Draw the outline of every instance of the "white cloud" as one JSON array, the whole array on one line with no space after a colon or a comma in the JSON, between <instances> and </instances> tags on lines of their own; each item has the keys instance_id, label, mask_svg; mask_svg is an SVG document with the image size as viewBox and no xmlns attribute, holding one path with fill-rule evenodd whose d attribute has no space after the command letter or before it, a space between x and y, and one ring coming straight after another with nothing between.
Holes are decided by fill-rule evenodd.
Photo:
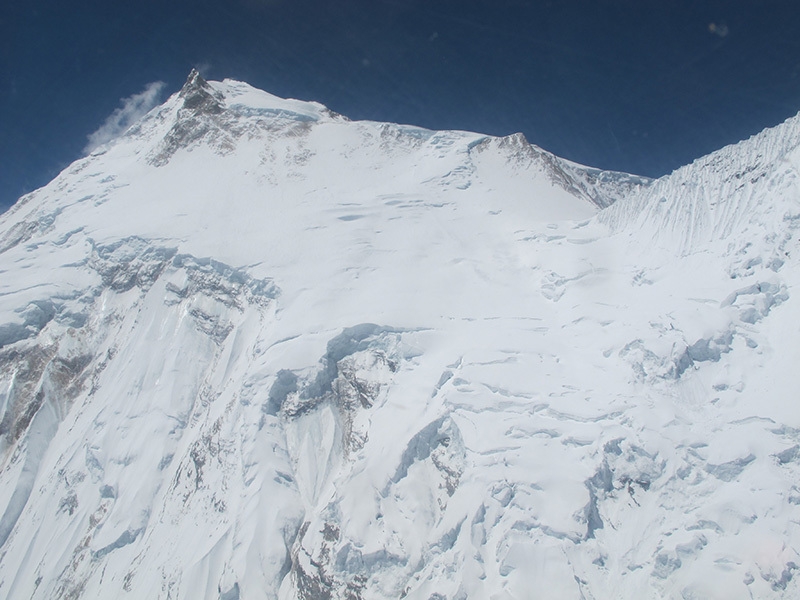
<instances>
[{"instance_id":1,"label":"white cloud","mask_svg":"<svg viewBox=\"0 0 800 600\"><path fill-rule=\"evenodd\" d=\"M87 136L88 142L84 149L84 153L89 153L99 146L108 142L122 134L133 124L158 104L165 83L159 81L147 84L142 92L121 99L121 107L116 109L95 132Z\"/></svg>"}]
</instances>

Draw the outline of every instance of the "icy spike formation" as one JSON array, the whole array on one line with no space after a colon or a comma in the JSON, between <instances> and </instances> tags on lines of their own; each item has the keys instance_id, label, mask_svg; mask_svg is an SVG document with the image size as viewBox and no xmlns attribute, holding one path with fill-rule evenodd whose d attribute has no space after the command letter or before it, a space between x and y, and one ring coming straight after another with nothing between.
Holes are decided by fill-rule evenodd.
<instances>
[{"instance_id":1,"label":"icy spike formation","mask_svg":"<svg viewBox=\"0 0 800 600\"><path fill-rule=\"evenodd\" d=\"M593 598L800 598L800 442L798 313L800 197L800 132L797 118L655 181L573 165L529 144L521 135L497 138L466 132L436 132L405 125L349 121L317 104L277 98L236 81L206 82L194 72L182 89L118 139L70 166L50 184L20 200L0 221L0 598L336 599Z\"/></svg>"}]
</instances>

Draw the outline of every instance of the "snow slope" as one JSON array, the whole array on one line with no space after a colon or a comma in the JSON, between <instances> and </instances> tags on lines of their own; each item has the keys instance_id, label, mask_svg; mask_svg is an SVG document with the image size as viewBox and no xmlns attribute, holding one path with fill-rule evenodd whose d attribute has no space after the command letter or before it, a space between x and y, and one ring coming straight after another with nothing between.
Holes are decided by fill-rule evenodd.
<instances>
[{"instance_id":1,"label":"snow slope","mask_svg":"<svg viewBox=\"0 0 800 600\"><path fill-rule=\"evenodd\" d=\"M21 199L0 221L0 595L10 598L609 598L792 598L797 596L800 442L796 241L800 222L800 120L794 119L655 181L577 166L530 145L520 135L503 138L348 120L317 104L280 99L235 81L206 82L193 72L184 88L116 141L75 163L47 186Z\"/></svg>"}]
</instances>

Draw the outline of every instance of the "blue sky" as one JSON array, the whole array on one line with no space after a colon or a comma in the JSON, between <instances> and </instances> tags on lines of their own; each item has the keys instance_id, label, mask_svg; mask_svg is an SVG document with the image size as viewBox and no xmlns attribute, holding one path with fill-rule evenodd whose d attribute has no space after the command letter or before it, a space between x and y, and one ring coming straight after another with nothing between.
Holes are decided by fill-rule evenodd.
<instances>
[{"instance_id":1,"label":"blue sky","mask_svg":"<svg viewBox=\"0 0 800 600\"><path fill-rule=\"evenodd\" d=\"M796 0L229 0L96 1L30 0L0 7L0 210L4 210L22 194L44 184L90 147L125 125L140 110L178 90L193 66L210 79L239 78L279 96L316 100L349 117L409 123L436 129L464 129L499 135L522 131L530 141L568 159L594 166L658 176L711 151L776 124L800 110L800 10Z\"/></svg>"}]
</instances>

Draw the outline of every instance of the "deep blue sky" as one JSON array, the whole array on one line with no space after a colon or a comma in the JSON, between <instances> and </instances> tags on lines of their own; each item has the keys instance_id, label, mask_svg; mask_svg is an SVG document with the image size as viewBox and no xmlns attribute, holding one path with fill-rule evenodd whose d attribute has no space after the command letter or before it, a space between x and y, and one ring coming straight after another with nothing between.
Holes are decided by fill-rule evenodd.
<instances>
[{"instance_id":1,"label":"deep blue sky","mask_svg":"<svg viewBox=\"0 0 800 600\"><path fill-rule=\"evenodd\" d=\"M439 129L464 129L499 135L522 131L530 141L561 156L593 166L658 176L720 147L777 124L800 110L800 4L795 0L194 0L130 1L6 0L0 8L0 211L23 193L43 185L83 152L88 136L127 98L155 80L166 82L164 96L179 89L193 65L209 79L238 78L280 96L316 100L351 118L401 122Z\"/></svg>"}]
</instances>

